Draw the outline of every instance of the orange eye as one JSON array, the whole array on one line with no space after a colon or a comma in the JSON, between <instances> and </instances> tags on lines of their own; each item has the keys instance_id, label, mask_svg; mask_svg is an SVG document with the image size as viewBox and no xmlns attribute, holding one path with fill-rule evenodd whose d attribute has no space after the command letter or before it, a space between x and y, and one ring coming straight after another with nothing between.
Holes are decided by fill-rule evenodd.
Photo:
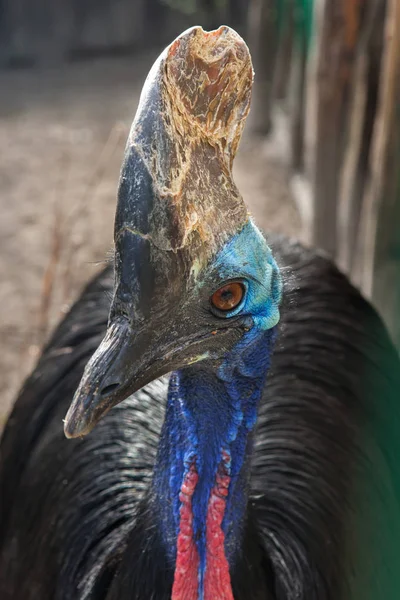
<instances>
[{"instance_id":1,"label":"orange eye","mask_svg":"<svg viewBox=\"0 0 400 600\"><path fill-rule=\"evenodd\" d=\"M214 293L211 297L211 302L213 306L217 309L221 311L229 311L237 307L240 303L243 298L245 290L243 284L237 282L233 282L223 286Z\"/></svg>"}]
</instances>

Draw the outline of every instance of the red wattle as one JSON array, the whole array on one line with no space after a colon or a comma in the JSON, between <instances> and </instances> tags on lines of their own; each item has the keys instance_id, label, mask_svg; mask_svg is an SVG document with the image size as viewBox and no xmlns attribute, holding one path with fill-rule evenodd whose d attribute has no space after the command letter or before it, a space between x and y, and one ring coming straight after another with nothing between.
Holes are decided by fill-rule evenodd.
<instances>
[{"instance_id":1,"label":"red wattle","mask_svg":"<svg viewBox=\"0 0 400 600\"><path fill-rule=\"evenodd\" d=\"M228 562L225 555L224 544L224 533L222 529L222 523L226 506L226 500L228 493L230 480L228 464L230 457L225 451L222 455L222 462L216 477L216 482L211 492L208 507L206 522L206 566L204 580L204 600L234 600L231 584Z\"/></svg>"},{"instance_id":2,"label":"red wattle","mask_svg":"<svg viewBox=\"0 0 400 600\"><path fill-rule=\"evenodd\" d=\"M184 479L179 497L181 502L180 515L180 527L177 542L177 554L173 586L171 600L198 600L198 579L199 557L196 545L194 541L193 530L192 497L198 481L198 474L194 463L192 463Z\"/></svg>"}]
</instances>

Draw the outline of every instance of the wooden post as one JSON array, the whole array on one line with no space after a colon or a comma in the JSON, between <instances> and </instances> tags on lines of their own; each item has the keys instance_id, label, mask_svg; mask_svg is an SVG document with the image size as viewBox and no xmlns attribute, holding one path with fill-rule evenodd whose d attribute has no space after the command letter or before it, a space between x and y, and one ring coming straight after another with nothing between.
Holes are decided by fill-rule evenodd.
<instances>
[{"instance_id":1,"label":"wooden post","mask_svg":"<svg viewBox=\"0 0 400 600\"><path fill-rule=\"evenodd\" d=\"M278 27L278 8L279 0L252 0L250 7L248 41L252 54L255 73L255 81L252 102L252 108L249 120L249 125L253 132L260 134L268 134L271 126L271 112L273 101L273 88L276 62L278 51L279 34Z\"/></svg>"},{"instance_id":2,"label":"wooden post","mask_svg":"<svg viewBox=\"0 0 400 600\"><path fill-rule=\"evenodd\" d=\"M362 258L360 283L364 293L371 297L383 315L397 345L400 349L400 167L400 3L396 0L388 0L384 52L382 64L382 80L377 115L375 124L372 151L370 158L370 168L371 174L363 203L361 227L358 243L358 252Z\"/></svg>"},{"instance_id":3,"label":"wooden post","mask_svg":"<svg viewBox=\"0 0 400 600\"><path fill-rule=\"evenodd\" d=\"M291 167L296 172L302 172L304 169L304 151L306 88L306 72L310 34L305 2L297 0L293 11L294 31L292 62L291 85L291 92L292 102L290 107L291 129Z\"/></svg>"},{"instance_id":4,"label":"wooden post","mask_svg":"<svg viewBox=\"0 0 400 600\"><path fill-rule=\"evenodd\" d=\"M368 172L368 163L371 145L373 128L376 115L378 90L380 82L380 72L385 16L385 3L380 0L369 0L365 8L365 14L362 20L353 80L351 91L351 102L349 124L349 133L346 141L338 200L338 245L337 260L339 265L345 272L354 274L356 251L356 246L362 203Z\"/></svg>"},{"instance_id":5,"label":"wooden post","mask_svg":"<svg viewBox=\"0 0 400 600\"><path fill-rule=\"evenodd\" d=\"M290 1L286 14L283 17L281 36L280 42L278 48L278 53L276 61L276 70L274 86L275 86L275 97L278 102L285 102L289 94L289 85L291 69L291 63L293 54L294 38L295 31L294 30L293 7Z\"/></svg>"},{"instance_id":6,"label":"wooden post","mask_svg":"<svg viewBox=\"0 0 400 600\"><path fill-rule=\"evenodd\" d=\"M317 84L315 88L316 131L314 167L312 175L313 201L312 243L326 250L332 257L336 257L337 249L337 202L340 175L347 132L349 112L349 96L355 61L355 53L361 18L361 0L325 0L321 14L320 30L316 51Z\"/></svg>"}]
</instances>

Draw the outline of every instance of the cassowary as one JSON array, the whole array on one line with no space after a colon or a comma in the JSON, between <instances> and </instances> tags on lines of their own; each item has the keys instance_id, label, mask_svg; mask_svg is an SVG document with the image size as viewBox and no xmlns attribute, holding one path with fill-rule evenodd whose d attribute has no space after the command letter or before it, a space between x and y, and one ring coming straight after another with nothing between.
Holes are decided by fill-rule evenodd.
<instances>
[{"instance_id":1,"label":"cassowary","mask_svg":"<svg viewBox=\"0 0 400 600\"><path fill-rule=\"evenodd\" d=\"M129 138L121 174L115 225L115 262L92 282L58 328L18 398L3 435L1 449L0 600L394 600L400 577L399 359L377 314L327 258L281 237L261 234L250 218L230 173L249 104L252 78L251 58L243 41L227 26L212 32L194 28L181 35L159 58L148 76Z\"/></svg>"}]
</instances>

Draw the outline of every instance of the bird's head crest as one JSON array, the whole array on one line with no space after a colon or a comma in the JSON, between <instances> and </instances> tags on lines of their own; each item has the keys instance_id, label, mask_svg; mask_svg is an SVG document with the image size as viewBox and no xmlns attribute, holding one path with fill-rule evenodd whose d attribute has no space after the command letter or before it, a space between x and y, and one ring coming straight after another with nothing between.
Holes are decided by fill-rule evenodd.
<instances>
[{"instance_id":1,"label":"bird's head crest","mask_svg":"<svg viewBox=\"0 0 400 600\"><path fill-rule=\"evenodd\" d=\"M253 74L251 59L246 43L231 29L224 26L215 31L206 32L200 27L193 27L177 38L161 55L153 66L144 85L139 105L127 143L120 181L115 226L115 242L118 250L122 237L142 236L149 240L156 269L165 272L172 260L180 269L191 270L194 263L197 270L210 259L227 240L244 225L248 217L246 207L232 178L232 165L249 109Z\"/></svg>"}]
</instances>

